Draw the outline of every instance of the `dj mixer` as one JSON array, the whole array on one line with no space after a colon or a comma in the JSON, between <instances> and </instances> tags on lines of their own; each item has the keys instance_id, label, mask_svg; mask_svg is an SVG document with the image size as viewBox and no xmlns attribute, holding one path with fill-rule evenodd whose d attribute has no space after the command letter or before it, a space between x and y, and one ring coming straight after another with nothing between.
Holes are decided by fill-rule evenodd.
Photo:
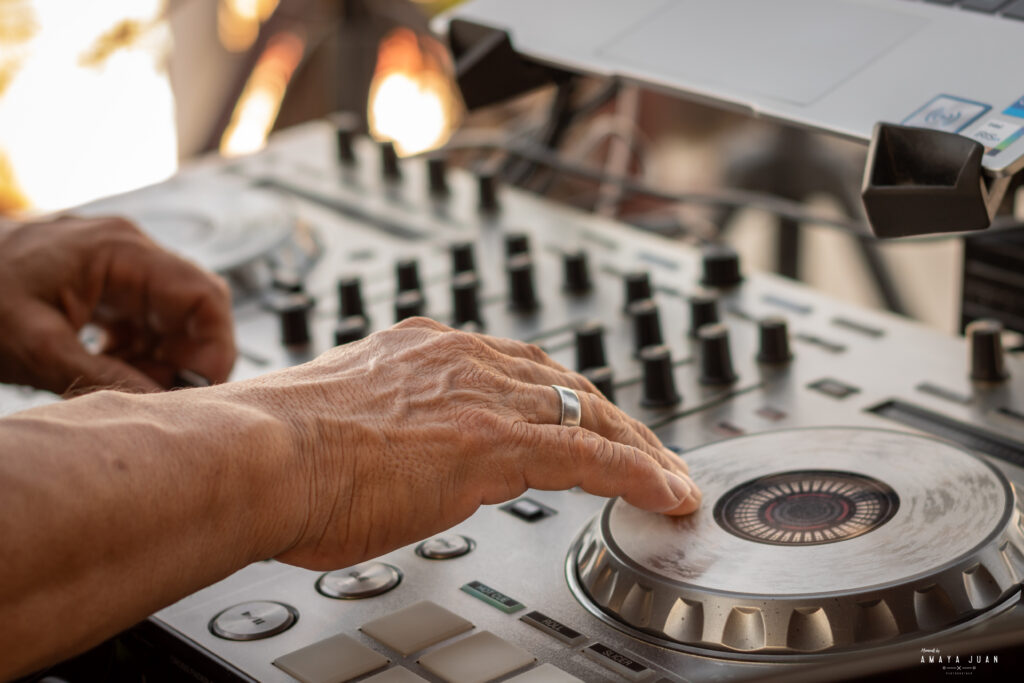
<instances>
[{"instance_id":1,"label":"dj mixer","mask_svg":"<svg viewBox=\"0 0 1024 683\"><path fill-rule=\"evenodd\" d=\"M160 185L84 207L84 213L125 213L167 244L227 276L234 287L239 358L234 380L296 364L418 314L461 328L533 342L565 366L582 371L624 411L644 422L686 459L705 496L700 511L681 519L664 517L579 491L532 491L504 505L487 506L447 532L356 566L318 573L266 559L156 613L135 632L180 672L198 680L437 682L686 681L756 679L812 680L903 669L913 675L941 675L947 666L963 666L966 673L1011 673L1006 651L1023 625L1024 536L1019 489L1024 480L1024 363L1002 349L998 324L980 321L965 338L947 336L904 318L843 303L783 278L745 271L733 249L720 245L695 248L499 185L494 175L447 168L441 158L399 160L391 147L353 136L344 125L320 121L278 133L257 155L234 160L208 159Z\"/></svg>"}]
</instances>

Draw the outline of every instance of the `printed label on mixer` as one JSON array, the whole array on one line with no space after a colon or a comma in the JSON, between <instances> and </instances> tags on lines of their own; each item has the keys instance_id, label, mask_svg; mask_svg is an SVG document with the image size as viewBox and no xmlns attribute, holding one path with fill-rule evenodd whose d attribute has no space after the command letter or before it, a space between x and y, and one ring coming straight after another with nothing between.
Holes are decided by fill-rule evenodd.
<instances>
[{"instance_id":1,"label":"printed label on mixer","mask_svg":"<svg viewBox=\"0 0 1024 683\"><path fill-rule=\"evenodd\" d=\"M585 636L571 628L537 611L533 611L521 617L521 620L558 639L570 645L574 645L585 640Z\"/></svg>"},{"instance_id":2,"label":"printed label on mixer","mask_svg":"<svg viewBox=\"0 0 1024 683\"><path fill-rule=\"evenodd\" d=\"M522 603L478 581L472 581L462 586L461 590L507 613L512 613L520 610L525 607Z\"/></svg>"},{"instance_id":3,"label":"printed label on mixer","mask_svg":"<svg viewBox=\"0 0 1024 683\"><path fill-rule=\"evenodd\" d=\"M596 643L583 650L585 655L603 665L626 675L633 680L637 680L649 671L648 667L600 643Z\"/></svg>"}]
</instances>

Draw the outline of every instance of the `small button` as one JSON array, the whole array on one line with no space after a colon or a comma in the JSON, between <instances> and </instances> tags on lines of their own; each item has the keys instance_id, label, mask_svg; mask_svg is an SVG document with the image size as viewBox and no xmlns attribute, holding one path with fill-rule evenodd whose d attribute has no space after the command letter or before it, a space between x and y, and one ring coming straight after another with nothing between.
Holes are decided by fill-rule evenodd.
<instances>
[{"instance_id":1,"label":"small button","mask_svg":"<svg viewBox=\"0 0 1024 683\"><path fill-rule=\"evenodd\" d=\"M508 674L533 663L537 660L532 654L488 631L483 631L425 655L418 660L425 669L448 683L483 683Z\"/></svg>"},{"instance_id":2,"label":"small button","mask_svg":"<svg viewBox=\"0 0 1024 683\"><path fill-rule=\"evenodd\" d=\"M402 666L397 666L365 679L364 678L362 683L428 683L425 679L417 675Z\"/></svg>"},{"instance_id":3,"label":"small button","mask_svg":"<svg viewBox=\"0 0 1024 683\"><path fill-rule=\"evenodd\" d=\"M858 388L843 383L834 379L824 378L807 386L809 388L836 399L844 399L851 395L859 392Z\"/></svg>"},{"instance_id":4,"label":"small button","mask_svg":"<svg viewBox=\"0 0 1024 683\"><path fill-rule=\"evenodd\" d=\"M506 683L583 683L580 679L565 672L549 663L546 663L540 666L506 680Z\"/></svg>"},{"instance_id":5,"label":"small button","mask_svg":"<svg viewBox=\"0 0 1024 683\"><path fill-rule=\"evenodd\" d=\"M479 581L472 581L462 586L460 590L506 613L510 614L521 610L525 607L522 603Z\"/></svg>"},{"instance_id":6,"label":"small button","mask_svg":"<svg viewBox=\"0 0 1024 683\"><path fill-rule=\"evenodd\" d=\"M460 535L445 535L426 540L417 547L416 551L418 555L427 559L442 560L456 558L468 554L475 546L473 540Z\"/></svg>"},{"instance_id":7,"label":"small button","mask_svg":"<svg viewBox=\"0 0 1024 683\"><path fill-rule=\"evenodd\" d=\"M254 601L236 605L222 611L213 618L208 626L214 635L228 640L247 641L267 638L278 634L290 628L297 620L298 614L295 609L282 603L267 601Z\"/></svg>"},{"instance_id":8,"label":"small button","mask_svg":"<svg viewBox=\"0 0 1024 683\"><path fill-rule=\"evenodd\" d=\"M504 505L499 508L527 522L535 522L555 514L554 510L543 505L529 498L520 498L520 499Z\"/></svg>"},{"instance_id":9,"label":"small button","mask_svg":"<svg viewBox=\"0 0 1024 683\"><path fill-rule=\"evenodd\" d=\"M430 601L421 601L400 610L374 620L363 625L359 630L405 656L411 654L470 630L474 627L471 622Z\"/></svg>"},{"instance_id":10,"label":"small button","mask_svg":"<svg viewBox=\"0 0 1024 683\"><path fill-rule=\"evenodd\" d=\"M617 652L609 647L599 643L595 643L583 650L584 655L593 660L632 681L640 680L648 675L652 670L627 656Z\"/></svg>"},{"instance_id":11,"label":"small button","mask_svg":"<svg viewBox=\"0 0 1024 683\"><path fill-rule=\"evenodd\" d=\"M273 661L274 665L304 683L343 683L385 666L389 663L389 659L344 634L339 634L282 656Z\"/></svg>"},{"instance_id":12,"label":"small button","mask_svg":"<svg viewBox=\"0 0 1024 683\"><path fill-rule=\"evenodd\" d=\"M520 620L569 645L574 646L581 643L586 640L586 636L548 616L538 611L533 611L521 617Z\"/></svg>"},{"instance_id":13,"label":"small button","mask_svg":"<svg viewBox=\"0 0 1024 683\"><path fill-rule=\"evenodd\" d=\"M320 577L316 586L318 591L328 597L340 599L360 599L376 596L391 590L399 584L403 575L397 568L387 564L376 562L370 562L355 566L327 573Z\"/></svg>"},{"instance_id":14,"label":"small button","mask_svg":"<svg viewBox=\"0 0 1024 683\"><path fill-rule=\"evenodd\" d=\"M787 417L787 413L771 406L764 406L756 411L756 414L765 419L773 421L780 421Z\"/></svg>"}]
</instances>

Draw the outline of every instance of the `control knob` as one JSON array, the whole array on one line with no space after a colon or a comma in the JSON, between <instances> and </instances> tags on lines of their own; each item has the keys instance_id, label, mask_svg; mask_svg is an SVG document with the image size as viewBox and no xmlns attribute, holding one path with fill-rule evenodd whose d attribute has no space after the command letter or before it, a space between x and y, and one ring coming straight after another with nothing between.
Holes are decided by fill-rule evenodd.
<instances>
[{"instance_id":1,"label":"control knob","mask_svg":"<svg viewBox=\"0 0 1024 683\"><path fill-rule=\"evenodd\" d=\"M975 381L988 382L1000 382L1005 380L1010 376L1005 366L1002 338L1003 327L999 321L991 319L980 319L969 324L966 329L966 334L969 340L971 363L971 369L970 378Z\"/></svg>"},{"instance_id":2,"label":"control knob","mask_svg":"<svg viewBox=\"0 0 1024 683\"><path fill-rule=\"evenodd\" d=\"M782 316L770 316L759 320L759 349L756 359L759 363L770 364L781 364L789 362L793 357L789 343L787 322Z\"/></svg>"},{"instance_id":3,"label":"control knob","mask_svg":"<svg viewBox=\"0 0 1024 683\"><path fill-rule=\"evenodd\" d=\"M581 372L591 368L601 367L607 365L604 343L604 327L600 322L590 321L580 326L575 330L576 364L577 371Z\"/></svg>"},{"instance_id":4,"label":"control knob","mask_svg":"<svg viewBox=\"0 0 1024 683\"><path fill-rule=\"evenodd\" d=\"M701 327L698 331L698 337L700 345L700 372L699 383L706 385L719 385L733 383L737 378L733 368L729 343L728 327L720 322Z\"/></svg>"},{"instance_id":5,"label":"control knob","mask_svg":"<svg viewBox=\"0 0 1024 683\"><path fill-rule=\"evenodd\" d=\"M740 271L739 257L737 253L732 247L723 244L710 246L704 249L702 256L703 273L702 284L710 287L721 288L731 287L739 283L742 279Z\"/></svg>"},{"instance_id":6,"label":"control knob","mask_svg":"<svg viewBox=\"0 0 1024 683\"><path fill-rule=\"evenodd\" d=\"M648 407L665 407L674 405L680 402L681 398L676 389L674 378L674 371L669 347L664 345L646 347L640 351L640 358L642 365L642 395L641 404Z\"/></svg>"}]
</instances>

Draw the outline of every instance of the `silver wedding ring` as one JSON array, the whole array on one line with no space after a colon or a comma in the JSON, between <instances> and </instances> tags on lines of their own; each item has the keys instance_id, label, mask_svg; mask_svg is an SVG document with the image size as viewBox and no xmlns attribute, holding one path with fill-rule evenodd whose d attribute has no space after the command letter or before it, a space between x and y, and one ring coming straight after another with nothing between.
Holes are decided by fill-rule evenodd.
<instances>
[{"instance_id":1,"label":"silver wedding ring","mask_svg":"<svg viewBox=\"0 0 1024 683\"><path fill-rule=\"evenodd\" d=\"M574 427L580 426L582 414L582 407L580 399L576 391L566 387L558 385L550 385L555 389L559 396L561 401L561 412L559 425L563 426Z\"/></svg>"}]
</instances>

